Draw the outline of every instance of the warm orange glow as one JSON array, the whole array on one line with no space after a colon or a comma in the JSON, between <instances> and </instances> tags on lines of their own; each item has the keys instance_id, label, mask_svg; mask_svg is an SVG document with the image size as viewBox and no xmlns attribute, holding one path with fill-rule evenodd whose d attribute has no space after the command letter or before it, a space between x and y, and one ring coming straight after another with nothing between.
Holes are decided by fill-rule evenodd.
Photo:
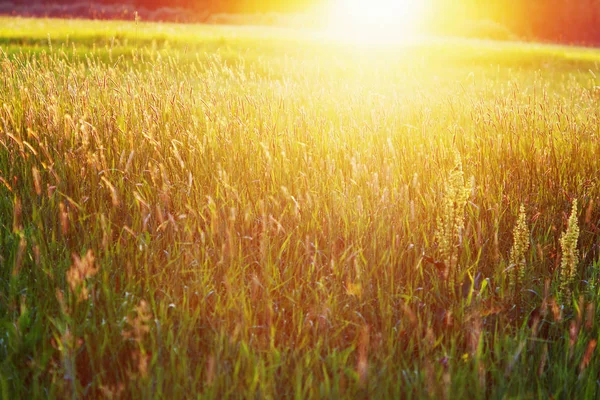
<instances>
[{"instance_id":1,"label":"warm orange glow","mask_svg":"<svg viewBox=\"0 0 600 400\"><path fill-rule=\"evenodd\" d=\"M411 38L419 33L419 29L423 22L428 2L423 0L336 0L332 15L332 27L337 35L347 40L370 43L403 41Z\"/></svg>"}]
</instances>

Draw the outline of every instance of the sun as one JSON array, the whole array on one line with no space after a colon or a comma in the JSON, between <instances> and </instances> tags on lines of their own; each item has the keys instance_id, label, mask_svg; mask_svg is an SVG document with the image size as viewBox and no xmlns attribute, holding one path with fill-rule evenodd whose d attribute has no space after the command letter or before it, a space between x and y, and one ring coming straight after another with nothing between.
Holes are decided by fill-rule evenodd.
<instances>
[{"instance_id":1,"label":"sun","mask_svg":"<svg viewBox=\"0 0 600 400\"><path fill-rule=\"evenodd\" d=\"M372 43L405 40L418 34L420 27L424 21L427 8L425 0L335 0L333 9L331 26L338 34L349 40Z\"/></svg>"}]
</instances>

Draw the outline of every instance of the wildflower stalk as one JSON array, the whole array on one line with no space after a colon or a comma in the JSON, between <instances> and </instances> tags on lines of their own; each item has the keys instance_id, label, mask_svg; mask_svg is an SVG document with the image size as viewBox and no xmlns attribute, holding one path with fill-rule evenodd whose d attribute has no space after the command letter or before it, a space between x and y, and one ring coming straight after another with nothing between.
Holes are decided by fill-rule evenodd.
<instances>
[{"instance_id":1,"label":"wildflower stalk","mask_svg":"<svg viewBox=\"0 0 600 400\"><path fill-rule=\"evenodd\" d=\"M526 262L525 255L529 248L529 230L526 221L526 215L524 205L521 205L516 225L513 231L513 245L511 251L509 260L510 268L510 275L509 275L511 287L515 293L520 289L525 277Z\"/></svg>"},{"instance_id":2,"label":"wildflower stalk","mask_svg":"<svg viewBox=\"0 0 600 400\"><path fill-rule=\"evenodd\" d=\"M463 232L465 227L465 211L466 205L471 188L465 185L464 174L460 155L456 150L455 155L455 164L449 176L445 188L445 192L442 204L442 212L437 222L437 228L435 237L439 247L440 258L445 264L446 268L445 277L446 277L450 288L454 288L457 279L460 273L458 262L459 248L462 243Z\"/></svg>"},{"instance_id":3,"label":"wildflower stalk","mask_svg":"<svg viewBox=\"0 0 600 400\"><path fill-rule=\"evenodd\" d=\"M577 265L579 260L578 256L577 245L580 230L579 230L577 218L577 201L576 198L573 202L571 214L568 221L567 230L561 235L560 242L562 255L560 272L561 276L560 283L559 294L562 301L568 301L571 295L571 286L575 278Z\"/></svg>"}]
</instances>

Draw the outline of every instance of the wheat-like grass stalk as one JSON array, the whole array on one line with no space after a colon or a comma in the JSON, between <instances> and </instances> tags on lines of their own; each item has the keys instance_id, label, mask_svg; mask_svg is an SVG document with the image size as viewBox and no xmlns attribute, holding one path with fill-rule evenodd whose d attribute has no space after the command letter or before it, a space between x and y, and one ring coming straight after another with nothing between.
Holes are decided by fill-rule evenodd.
<instances>
[{"instance_id":1,"label":"wheat-like grass stalk","mask_svg":"<svg viewBox=\"0 0 600 400\"><path fill-rule=\"evenodd\" d=\"M521 205L520 208L516 226L513 231L513 245L510 254L509 262L510 274L510 282L511 286L514 290L518 290L520 285L522 285L526 275L526 253L528 250L530 245L529 240L529 230L526 221L526 214L524 205Z\"/></svg>"},{"instance_id":2,"label":"wheat-like grass stalk","mask_svg":"<svg viewBox=\"0 0 600 400\"><path fill-rule=\"evenodd\" d=\"M438 246L440 255L442 260L446 266L446 275L450 288L454 288L457 280L461 273L458 261L459 249L462 243L465 224L465 209L471 188L465 182L461 156L459 152L455 150L455 159L454 166L449 175L445 187L445 191L442 203L442 210L438 218L435 236Z\"/></svg>"},{"instance_id":3,"label":"wheat-like grass stalk","mask_svg":"<svg viewBox=\"0 0 600 400\"><path fill-rule=\"evenodd\" d=\"M571 295L571 287L576 274L579 257L577 248L580 231L578 224L577 216L578 206L577 199L574 199L572 206L572 210L568 222L567 230L561 235L560 242L562 255L560 271L560 297L563 302L568 302Z\"/></svg>"}]
</instances>

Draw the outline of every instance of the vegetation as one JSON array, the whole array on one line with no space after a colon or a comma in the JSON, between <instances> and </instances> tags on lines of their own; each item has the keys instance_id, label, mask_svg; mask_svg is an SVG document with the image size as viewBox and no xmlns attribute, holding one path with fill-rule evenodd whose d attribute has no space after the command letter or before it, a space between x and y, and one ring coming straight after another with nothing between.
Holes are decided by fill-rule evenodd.
<instances>
[{"instance_id":1,"label":"vegetation","mask_svg":"<svg viewBox=\"0 0 600 400\"><path fill-rule=\"evenodd\" d=\"M575 44L600 45L600 2L596 0L499 0L491 1L469 0L424 0L428 5L427 30L439 33L478 38L506 40L515 37L526 39ZM15 0L3 0L0 4L0 15L52 16L59 17L73 16L97 19L119 19L132 20L134 13L138 13L144 20L182 22L201 22L233 24L248 23L258 25L298 26L311 27L317 24L323 11L338 0L129 0L125 2L120 0L30 0L26 2Z\"/></svg>"},{"instance_id":2,"label":"vegetation","mask_svg":"<svg viewBox=\"0 0 600 400\"><path fill-rule=\"evenodd\" d=\"M600 134L597 75L600 52L584 49L475 41L440 41L366 48L278 30L47 20L0 19L0 389L3 398L92 397L133 398L225 398L593 398L598 391L598 274Z\"/></svg>"}]
</instances>

